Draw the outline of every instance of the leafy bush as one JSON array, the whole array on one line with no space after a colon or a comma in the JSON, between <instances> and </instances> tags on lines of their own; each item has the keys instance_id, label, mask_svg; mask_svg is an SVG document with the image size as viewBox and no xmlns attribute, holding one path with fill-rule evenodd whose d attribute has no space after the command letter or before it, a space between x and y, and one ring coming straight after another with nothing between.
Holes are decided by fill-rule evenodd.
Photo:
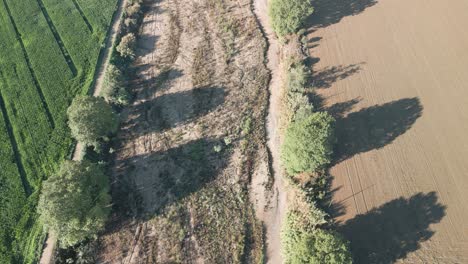
<instances>
[{"instance_id":1,"label":"leafy bush","mask_svg":"<svg viewBox=\"0 0 468 264\"><path fill-rule=\"evenodd\" d=\"M352 258L349 249L349 242L344 239L340 234L330 230L317 229L312 225L308 224L310 220L314 221L319 220L308 214L306 215L296 211L289 212L282 232L283 254L285 258L285 263L294 264L304 264L308 263L315 264L343 264L352 263Z\"/></svg>"},{"instance_id":2,"label":"leafy bush","mask_svg":"<svg viewBox=\"0 0 468 264\"><path fill-rule=\"evenodd\" d=\"M126 89L123 78L122 73L115 65L109 64L105 74L104 79L101 95L108 102L119 105L127 105L129 101L129 94Z\"/></svg>"},{"instance_id":3,"label":"leafy bush","mask_svg":"<svg viewBox=\"0 0 468 264\"><path fill-rule=\"evenodd\" d=\"M305 63L295 63L290 67L287 78L288 90L288 91L293 92L297 92L302 93L306 92L307 82L308 84L310 77L311 79L311 74L309 70L304 64Z\"/></svg>"},{"instance_id":4,"label":"leafy bush","mask_svg":"<svg viewBox=\"0 0 468 264\"><path fill-rule=\"evenodd\" d=\"M46 227L53 231L59 239L61 247L66 247L74 245L88 238L95 237L103 228L110 212L110 206L111 199L109 193L109 183L100 166L86 161L66 161L62 163L58 172L50 177L44 183L38 207L39 214L40 213Z\"/></svg>"},{"instance_id":5,"label":"leafy bush","mask_svg":"<svg viewBox=\"0 0 468 264\"><path fill-rule=\"evenodd\" d=\"M73 135L77 140L86 144L95 144L95 143L111 134L116 132L118 124L117 117L110 105L105 102L103 98L84 96L78 96L73 101L67 112L69 120L69 126Z\"/></svg>"},{"instance_id":6,"label":"leafy bush","mask_svg":"<svg viewBox=\"0 0 468 264\"><path fill-rule=\"evenodd\" d=\"M314 10L311 4L311 0L272 0L269 7L269 15L271 20L272 26L275 31L277 35L282 36L293 33L297 32L303 24L309 15L310 16Z\"/></svg>"},{"instance_id":7,"label":"leafy bush","mask_svg":"<svg viewBox=\"0 0 468 264\"><path fill-rule=\"evenodd\" d=\"M136 38L134 34L133 33L129 33L122 37L122 38L119 44L116 48L116 49L122 57L132 59L136 56L134 51L136 43Z\"/></svg>"},{"instance_id":8,"label":"leafy bush","mask_svg":"<svg viewBox=\"0 0 468 264\"><path fill-rule=\"evenodd\" d=\"M281 157L283 164L288 174L292 175L304 172L312 173L330 163L333 145L335 141L334 130L335 119L325 112L319 112L311 115L301 120L292 122L287 129L284 142L282 146Z\"/></svg>"},{"instance_id":9,"label":"leafy bush","mask_svg":"<svg viewBox=\"0 0 468 264\"><path fill-rule=\"evenodd\" d=\"M288 93L287 101L287 105L288 109L291 114L290 120L288 121L296 121L304 119L311 115L313 112L313 106L309 101L307 95L295 92L292 92Z\"/></svg>"}]
</instances>

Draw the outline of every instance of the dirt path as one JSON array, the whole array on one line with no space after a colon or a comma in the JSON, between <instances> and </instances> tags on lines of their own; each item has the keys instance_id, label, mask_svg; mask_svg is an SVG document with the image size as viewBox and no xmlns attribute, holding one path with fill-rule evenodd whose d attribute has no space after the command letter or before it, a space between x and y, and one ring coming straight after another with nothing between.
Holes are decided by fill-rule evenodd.
<instances>
[{"instance_id":1,"label":"dirt path","mask_svg":"<svg viewBox=\"0 0 468 264\"><path fill-rule=\"evenodd\" d=\"M271 73L272 78L270 82L269 91L270 91L269 110L267 120L267 125L268 147L271 154L274 182L272 189L272 197L263 215L261 216L266 228L267 234L266 238L267 248L267 263L282 263L280 234L282 223L285 218L287 210L287 197L285 188L285 184L282 177L282 170L279 163L279 149L280 145L279 122L279 117L280 93L282 84L280 66L279 44L270 25L268 14L268 0L254 0L254 6L255 12L267 38L269 45L267 57L268 61L267 65Z\"/></svg>"},{"instance_id":2,"label":"dirt path","mask_svg":"<svg viewBox=\"0 0 468 264\"><path fill-rule=\"evenodd\" d=\"M119 0L118 7L115 13L111 22L111 26L108 31L104 49L100 55L98 61L101 62L95 74L94 79L95 81L93 87L89 90L93 92L93 96L99 96L102 88L102 83L104 78L105 72L109 63L111 54L120 28L121 23L120 23L123 12L124 7L128 0ZM49 233L43 249L39 263L42 264L47 264L52 263L54 253L56 246L56 237L53 233ZM84 146L80 143L77 143L74 151L72 156L72 160L77 160L81 159L81 155Z\"/></svg>"},{"instance_id":3,"label":"dirt path","mask_svg":"<svg viewBox=\"0 0 468 264\"><path fill-rule=\"evenodd\" d=\"M318 0L313 2L316 8L309 30L309 49L315 63L313 69L318 93L324 98L324 106L338 117L337 159L331 173L334 177L333 187L336 219L340 223L339 228L351 242L357 263L468 263L468 162L468 140L466 136L468 120L468 74L468 54L466 50L468 34L464 25L468 25L468 4L462 0L446 2L431 0L394 0L390 1L354 0L336 1Z\"/></svg>"}]
</instances>

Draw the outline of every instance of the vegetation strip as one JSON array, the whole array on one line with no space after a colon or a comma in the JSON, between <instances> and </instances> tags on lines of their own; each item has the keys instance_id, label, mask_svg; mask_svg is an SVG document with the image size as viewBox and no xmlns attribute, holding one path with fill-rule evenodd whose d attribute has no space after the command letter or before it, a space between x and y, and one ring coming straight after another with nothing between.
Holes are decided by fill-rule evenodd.
<instances>
[{"instance_id":1,"label":"vegetation strip","mask_svg":"<svg viewBox=\"0 0 468 264\"><path fill-rule=\"evenodd\" d=\"M3 96L1 90L0 91L0 109L2 113L5 123L6 128L14 154L14 155L20 176L23 187L25 192L27 196L30 196L32 192L31 187L28 182L26 174L18 147L16 139L13 133L13 131L9 117L5 107L5 104ZM1 71L0 74L0 78L3 82L3 77Z\"/></svg>"},{"instance_id":2,"label":"vegetation strip","mask_svg":"<svg viewBox=\"0 0 468 264\"><path fill-rule=\"evenodd\" d=\"M69 67L72 72L73 76L77 76L78 71L64 44L55 26L46 9L42 0L37 0L38 3L40 8L53 35Z\"/></svg>"},{"instance_id":3,"label":"vegetation strip","mask_svg":"<svg viewBox=\"0 0 468 264\"><path fill-rule=\"evenodd\" d=\"M28 55L26 50L22 39L12 15L6 0L2 0L4 4L6 10L9 17L9 19L14 30L16 35L16 37L19 43L30 73L35 86L40 98L42 105L47 116L47 118L53 129L55 128L55 122L53 118L49 108L41 87L37 79L37 77L32 66Z\"/></svg>"},{"instance_id":4,"label":"vegetation strip","mask_svg":"<svg viewBox=\"0 0 468 264\"><path fill-rule=\"evenodd\" d=\"M94 31L92 26L88 20L86 16L80 6L78 2L75 1L77 0L71 0L80 14L87 26L91 33L93 33L93 31Z\"/></svg>"}]
</instances>

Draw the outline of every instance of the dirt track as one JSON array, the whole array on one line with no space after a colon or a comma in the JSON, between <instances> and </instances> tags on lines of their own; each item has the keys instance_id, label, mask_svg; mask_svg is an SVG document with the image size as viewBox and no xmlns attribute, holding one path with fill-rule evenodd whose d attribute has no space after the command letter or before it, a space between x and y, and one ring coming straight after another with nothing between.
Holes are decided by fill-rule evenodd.
<instances>
[{"instance_id":1,"label":"dirt track","mask_svg":"<svg viewBox=\"0 0 468 264\"><path fill-rule=\"evenodd\" d=\"M316 0L316 12L310 22L308 36L314 79L325 108L333 112L338 119L338 143L335 165L330 171L333 176L334 206L333 210L342 232L351 240L356 260L361 263L468 263L468 191L468 140L466 136L468 120L468 61L467 44L468 4L461 0L450 1L420 0L411 1L399 0L388 1L356 0L333 1Z\"/></svg>"}]
</instances>

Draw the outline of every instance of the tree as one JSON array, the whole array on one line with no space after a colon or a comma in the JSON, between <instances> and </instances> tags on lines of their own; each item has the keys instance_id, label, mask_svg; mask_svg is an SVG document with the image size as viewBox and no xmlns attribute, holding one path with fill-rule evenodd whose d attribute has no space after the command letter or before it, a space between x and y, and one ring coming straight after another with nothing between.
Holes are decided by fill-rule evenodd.
<instances>
[{"instance_id":1,"label":"tree","mask_svg":"<svg viewBox=\"0 0 468 264\"><path fill-rule=\"evenodd\" d=\"M125 87L123 78L122 73L114 64L109 64L106 71L104 78L102 90L101 94L107 102L113 103L115 104L124 105L128 104L129 99L129 95Z\"/></svg>"},{"instance_id":2,"label":"tree","mask_svg":"<svg viewBox=\"0 0 468 264\"><path fill-rule=\"evenodd\" d=\"M334 130L335 119L325 112L319 112L299 120L292 122L287 129L284 142L281 151L281 158L284 166L289 175L293 175L304 172L312 173L330 163L333 147L335 141Z\"/></svg>"},{"instance_id":3,"label":"tree","mask_svg":"<svg viewBox=\"0 0 468 264\"><path fill-rule=\"evenodd\" d=\"M135 57L134 49L135 49L136 42L136 38L134 34L133 33L129 33L122 37L122 38L119 44L116 48L116 49L120 54L122 57L131 59Z\"/></svg>"},{"instance_id":4,"label":"tree","mask_svg":"<svg viewBox=\"0 0 468 264\"><path fill-rule=\"evenodd\" d=\"M118 120L117 116L113 111L110 105L105 102L103 98L84 96L79 96L74 99L67 112L69 120L68 122L73 136L79 141L88 144L94 144L109 135L116 132L118 125Z\"/></svg>"},{"instance_id":5,"label":"tree","mask_svg":"<svg viewBox=\"0 0 468 264\"><path fill-rule=\"evenodd\" d=\"M311 0L272 0L269 9L269 15L271 20L272 26L275 31L277 35L282 36L293 33L297 32L303 24L308 17L313 13L314 9L311 4Z\"/></svg>"},{"instance_id":6,"label":"tree","mask_svg":"<svg viewBox=\"0 0 468 264\"><path fill-rule=\"evenodd\" d=\"M323 216L315 213L313 214L309 213L305 214L297 211L289 211L285 223L281 236L283 247L283 254L285 258L285 263L292 264L320 264L324 263L331 264L345 264L352 263L352 257L349 248L349 242L344 239L341 235L334 231L330 230L319 229L316 224ZM319 221L323 224L323 219Z\"/></svg>"},{"instance_id":7,"label":"tree","mask_svg":"<svg viewBox=\"0 0 468 264\"><path fill-rule=\"evenodd\" d=\"M61 165L57 173L49 177L44 183L39 201L38 210L46 227L56 234L60 241L61 247L66 247L74 245L86 239L95 237L97 233L103 230L106 221L110 212L110 206L111 198L109 194L109 185L108 180L100 166L86 161L65 161Z\"/></svg>"}]
</instances>

